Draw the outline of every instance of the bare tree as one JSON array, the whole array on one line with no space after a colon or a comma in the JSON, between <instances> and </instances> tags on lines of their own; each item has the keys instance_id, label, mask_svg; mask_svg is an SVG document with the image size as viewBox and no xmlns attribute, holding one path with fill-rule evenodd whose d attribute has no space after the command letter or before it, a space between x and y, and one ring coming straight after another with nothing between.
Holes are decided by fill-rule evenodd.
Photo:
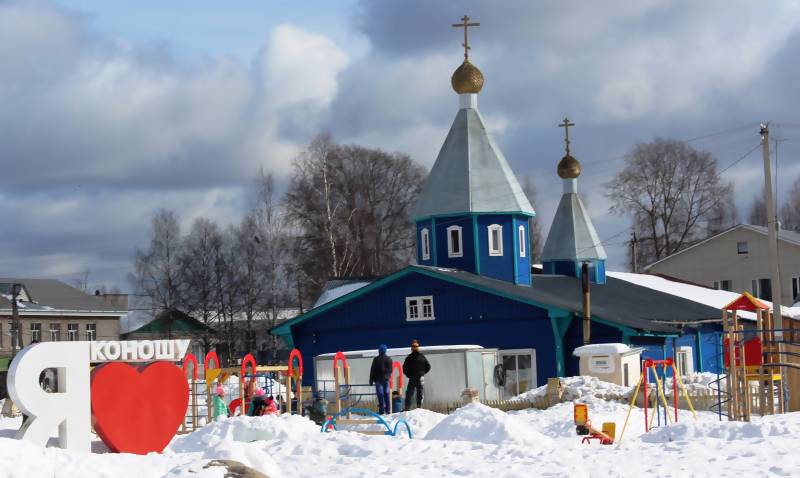
<instances>
[{"instance_id":1,"label":"bare tree","mask_svg":"<svg viewBox=\"0 0 800 478\"><path fill-rule=\"evenodd\" d=\"M782 228L795 231L800 233L800 178L798 178L793 185L785 202L781 208L780 215L782 223Z\"/></svg>"},{"instance_id":2,"label":"bare tree","mask_svg":"<svg viewBox=\"0 0 800 478\"><path fill-rule=\"evenodd\" d=\"M136 249L134 256L134 271L133 275L136 289L148 298L155 317L161 313L166 312L164 316L168 322L168 337L171 337L171 331L172 311L178 309L182 306L182 283L180 259L181 245L180 229L177 216L173 211L162 209L155 214L152 221L152 235L148 249Z\"/></svg>"},{"instance_id":3,"label":"bare tree","mask_svg":"<svg viewBox=\"0 0 800 478\"><path fill-rule=\"evenodd\" d=\"M627 154L625 166L606 186L606 195L612 202L610 211L617 214L631 214L639 243L640 263L646 264L668 256L686 247L704 236L709 222L719 213L732 189L732 185L722 180L717 171L717 161L707 152L699 151L680 141L661 139L656 139L649 143L639 143Z\"/></svg>"},{"instance_id":4,"label":"bare tree","mask_svg":"<svg viewBox=\"0 0 800 478\"><path fill-rule=\"evenodd\" d=\"M201 335L205 353L209 351L214 338L210 330L216 323L220 316L218 305L215 276L216 256L217 252L221 246L223 238L218 226L207 219L201 217L194 220L190 233L185 237L180 260L182 280L185 290L185 305L187 313L199 315L200 320L208 327Z\"/></svg>"},{"instance_id":5,"label":"bare tree","mask_svg":"<svg viewBox=\"0 0 800 478\"><path fill-rule=\"evenodd\" d=\"M414 245L414 233L410 218L410 211L418 196L426 171L407 156L369 149L354 145L337 145L326 135L314 139L308 151L295 158L293 175L284 201L287 217L299 231L303 255L298 262L312 282L312 288L319 289L328 277L369 276L389 273L408 262L413 255Z\"/></svg>"},{"instance_id":6,"label":"bare tree","mask_svg":"<svg viewBox=\"0 0 800 478\"><path fill-rule=\"evenodd\" d=\"M529 225L531 248L531 264L536 264L541 263L541 254L543 243L543 233L540 221L537 215L529 219ZM536 212L536 205L537 201L536 194L536 190L529 176L526 175L523 180L522 189L529 201Z\"/></svg>"},{"instance_id":7,"label":"bare tree","mask_svg":"<svg viewBox=\"0 0 800 478\"><path fill-rule=\"evenodd\" d=\"M761 190L761 194L755 197L752 202L750 208L748 215L748 223L754 225L763 226L767 226L768 222L767 218L766 203L764 189L762 186Z\"/></svg>"}]
</instances>

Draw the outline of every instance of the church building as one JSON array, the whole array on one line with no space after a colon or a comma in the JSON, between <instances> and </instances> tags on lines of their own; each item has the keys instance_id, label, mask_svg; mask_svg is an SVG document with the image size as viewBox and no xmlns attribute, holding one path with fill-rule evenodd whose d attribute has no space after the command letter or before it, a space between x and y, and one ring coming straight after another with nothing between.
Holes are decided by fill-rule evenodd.
<instances>
[{"instance_id":1,"label":"church building","mask_svg":"<svg viewBox=\"0 0 800 478\"><path fill-rule=\"evenodd\" d=\"M577 190L581 163L570 154L569 127L574 125L565 118L566 154L557 164L557 172L563 183L563 194L544 247L541 273L533 274L529 220L535 213L506 159L488 131L477 106L479 94L484 85L483 73L469 61L465 18L465 58L450 80L458 100L454 119L415 208L413 221L416 232L416 263L387 276L355 286L341 285L341 294L330 288L314 308L270 331L309 358L337 351L373 349L382 343L393 347L407 347L414 338L424 346L473 345L499 349L502 358L514 357L518 377L528 374L528 389L546 383L548 377L578 374L578 363L571 351L589 341L593 343L616 342L647 347L647 354L660 358L677 343L701 348L700 336L680 325L720 318L718 309L606 275L606 253ZM586 273L590 283L590 337L584 337L582 275ZM313 367L306 367L304 382L313 382ZM698 355L694 360L702 366L705 358Z\"/></svg>"}]
</instances>

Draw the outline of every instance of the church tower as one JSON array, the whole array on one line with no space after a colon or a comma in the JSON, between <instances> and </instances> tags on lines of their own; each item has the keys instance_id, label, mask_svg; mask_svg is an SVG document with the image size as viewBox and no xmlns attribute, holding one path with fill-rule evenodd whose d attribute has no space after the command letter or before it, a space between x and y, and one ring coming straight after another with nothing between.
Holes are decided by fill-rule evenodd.
<instances>
[{"instance_id":1,"label":"church tower","mask_svg":"<svg viewBox=\"0 0 800 478\"><path fill-rule=\"evenodd\" d=\"M480 70L469 61L468 28L479 24L469 22L469 17L464 16L461 23L452 26L464 28L464 61L452 75L451 84L459 98L459 109L422 191L413 214L416 225L417 264L459 269L521 285L531 285L530 236L528 219L536 214L502 153L487 131L477 107L478 94L484 85L484 78Z\"/></svg>"},{"instance_id":2,"label":"church tower","mask_svg":"<svg viewBox=\"0 0 800 478\"><path fill-rule=\"evenodd\" d=\"M565 136L566 154L557 165L557 172L563 183L563 194L560 201L542 253L543 269L544 274L557 274L580 277L583 263L588 263L589 278L591 282L602 284L606 282L605 267L606 253L599 239L590 217L577 192L577 179L581 171L580 163L570 153L569 127L574 126L566 117L559 126L565 128Z\"/></svg>"}]
</instances>

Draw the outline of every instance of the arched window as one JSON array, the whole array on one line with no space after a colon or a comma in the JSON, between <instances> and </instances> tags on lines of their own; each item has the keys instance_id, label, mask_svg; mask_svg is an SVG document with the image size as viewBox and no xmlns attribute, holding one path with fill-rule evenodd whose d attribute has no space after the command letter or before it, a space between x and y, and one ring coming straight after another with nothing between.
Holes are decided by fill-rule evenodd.
<instances>
[{"instance_id":1,"label":"arched window","mask_svg":"<svg viewBox=\"0 0 800 478\"><path fill-rule=\"evenodd\" d=\"M498 224L493 224L488 227L488 233L489 255L492 256L503 256L503 247L502 226Z\"/></svg>"},{"instance_id":2,"label":"arched window","mask_svg":"<svg viewBox=\"0 0 800 478\"><path fill-rule=\"evenodd\" d=\"M519 255L519 257L526 257L526 238L525 229L524 225L520 225L518 228Z\"/></svg>"},{"instance_id":3,"label":"arched window","mask_svg":"<svg viewBox=\"0 0 800 478\"><path fill-rule=\"evenodd\" d=\"M462 226L451 226L446 229L448 240L448 257L452 258L463 257Z\"/></svg>"},{"instance_id":4,"label":"arched window","mask_svg":"<svg viewBox=\"0 0 800 478\"><path fill-rule=\"evenodd\" d=\"M430 258L429 230L427 228L423 228L420 232L420 243L422 260L429 260Z\"/></svg>"}]
</instances>

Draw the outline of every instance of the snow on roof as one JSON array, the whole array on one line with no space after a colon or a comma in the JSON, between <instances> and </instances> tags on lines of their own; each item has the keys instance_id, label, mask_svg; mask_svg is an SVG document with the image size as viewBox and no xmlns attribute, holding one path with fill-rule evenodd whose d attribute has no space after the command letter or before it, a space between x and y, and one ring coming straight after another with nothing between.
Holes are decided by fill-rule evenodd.
<instances>
[{"instance_id":1,"label":"snow on roof","mask_svg":"<svg viewBox=\"0 0 800 478\"><path fill-rule=\"evenodd\" d=\"M442 345L438 346L432 346L420 347L420 351L425 353L448 352L457 352L469 350L484 349L479 345ZM355 356L370 357L378 355L377 347L373 349L349 351L341 351L346 356ZM411 351L410 347L403 347L399 348L389 348L386 355L408 355ZM316 358L333 358L336 353L327 353L316 356Z\"/></svg>"},{"instance_id":2,"label":"snow on roof","mask_svg":"<svg viewBox=\"0 0 800 478\"><path fill-rule=\"evenodd\" d=\"M721 290L716 290L700 286L669 280L660 276L622 272L606 271L608 276L665 293L682 297L689 300L720 309L740 296L740 293ZM800 308L791 307L782 307L782 315L794 318L800 317ZM739 317L747 319L755 320L756 316L753 312L738 311ZM772 307L772 302L761 300L766 304Z\"/></svg>"},{"instance_id":3,"label":"snow on roof","mask_svg":"<svg viewBox=\"0 0 800 478\"><path fill-rule=\"evenodd\" d=\"M337 299L363 287L371 283L368 281L356 281L354 282L346 283L342 285L323 291L313 306L315 308Z\"/></svg>"},{"instance_id":4,"label":"snow on roof","mask_svg":"<svg viewBox=\"0 0 800 478\"><path fill-rule=\"evenodd\" d=\"M605 355L624 354L632 350L628 345L620 343L607 343L603 344L593 344L581 346L574 349L573 355L577 356L592 355Z\"/></svg>"}]
</instances>

